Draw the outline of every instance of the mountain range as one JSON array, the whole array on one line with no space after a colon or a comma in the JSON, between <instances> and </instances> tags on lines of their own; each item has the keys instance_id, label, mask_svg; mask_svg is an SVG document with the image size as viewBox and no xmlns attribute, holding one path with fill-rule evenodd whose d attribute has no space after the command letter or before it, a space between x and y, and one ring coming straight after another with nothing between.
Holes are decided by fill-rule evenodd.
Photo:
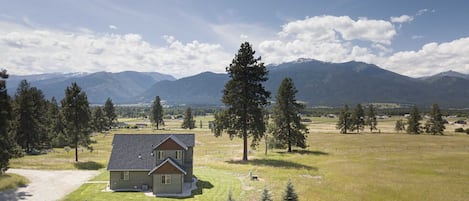
<instances>
[{"instance_id":1,"label":"mountain range","mask_svg":"<svg viewBox=\"0 0 469 201\"><path fill-rule=\"evenodd\" d=\"M451 71L440 73L433 76L413 78L398 74L381 68L375 65L359 62L331 63L308 59L300 59L294 62L289 62L276 65L268 65L269 79L265 84L266 89L272 92L272 100L275 100L275 94L282 80L286 77L292 77L298 91L297 99L304 102L310 106L340 106L344 104L369 103L382 103L415 104L421 106L428 106L435 102L444 107L466 108L469 103L469 75ZM193 105L222 105L221 98L224 85L229 79L229 75L206 72L176 80L173 76L157 73L146 73L127 71L118 73L99 72L95 73L67 74L48 74L24 76L17 76L11 75L7 82L10 94L14 93L15 88L21 79L27 79L34 86L42 90L48 99L53 96L60 100L63 96L64 90L72 81L76 81L87 94L91 103L102 104L108 96L116 103L150 103L158 94L167 104L174 105L182 104Z\"/></svg>"}]
</instances>

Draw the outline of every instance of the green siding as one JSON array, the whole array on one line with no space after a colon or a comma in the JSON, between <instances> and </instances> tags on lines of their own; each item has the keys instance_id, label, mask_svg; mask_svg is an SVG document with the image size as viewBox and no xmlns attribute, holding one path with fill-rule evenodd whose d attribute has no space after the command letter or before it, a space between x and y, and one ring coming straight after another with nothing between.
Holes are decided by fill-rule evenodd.
<instances>
[{"instance_id":1,"label":"green siding","mask_svg":"<svg viewBox=\"0 0 469 201\"><path fill-rule=\"evenodd\" d=\"M142 185L148 185L149 189L151 189L152 185L152 175L148 176L148 171L129 171L129 180L121 180L121 171L111 171L110 174L110 189L115 190L142 190Z\"/></svg>"},{"instance_id":2,"label":"green siding","mask_svg":"<svg viewBox=\"0 0 469 201\"><path fill-rule=\"evenodd\" d=\"M153 193L157 194L160 193L167 194L171 194L182 193L182 189L183 183L182 184L183 175L181 174L153 174ZM171 175L171 184L162 184L162 175Z\"/></svg>"}]
</instances>

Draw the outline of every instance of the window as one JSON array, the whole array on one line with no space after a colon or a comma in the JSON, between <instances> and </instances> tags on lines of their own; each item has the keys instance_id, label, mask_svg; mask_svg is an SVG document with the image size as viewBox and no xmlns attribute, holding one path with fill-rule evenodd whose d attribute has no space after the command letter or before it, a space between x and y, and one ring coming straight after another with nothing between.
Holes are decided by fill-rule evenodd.
<instances>
[{"instance_id":1,"label":"window","mask_svg":"<svg viewBox=\"0 0 469 201\"><path fill-rule=\"evenodd\" d=\"M129 171L124 171L122 172L121 173L121 180L129 180Z\"/></svg>"},{"instance_id":2,"label":"window","mask_svg":"<svg viewBox=\"0 0 469 201\"><path fill-rule=\"evenodd\" d=\"M171 184L171 175L162 175L162 178L161 183L164 184Z\"/></svg>"},{"instance_id":3,"label":"window","mask_svg":"<svg viewBox=\"0 0 469 201\"><path fill-rule=\"evenodd\" d=\"M164 151L158 151L158 160L163 160L164 158Z\"/></svg>"},{"instance_id":4,"label":"window","mask_svg":"<svg viewBox=\"0 0 469 201\"><path fill-rule=\"evenodd\" d=\"M182 150L177 150L176 153L176 159L179 159L177 160L182 159Z\"/></svg>"}]
</instances>

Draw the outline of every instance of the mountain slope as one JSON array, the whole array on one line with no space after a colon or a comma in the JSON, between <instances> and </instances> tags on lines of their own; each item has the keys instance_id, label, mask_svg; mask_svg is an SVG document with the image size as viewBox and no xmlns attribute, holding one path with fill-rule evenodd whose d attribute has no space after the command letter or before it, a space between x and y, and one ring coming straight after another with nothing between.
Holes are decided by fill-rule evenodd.
<instances>
[{"instance_id":1,"label":"mountain slope","mask_svg":"<svg viewBox=\"0 0 469 201\"><path fill-rule=\"evenodd\" d=\"M203 105L207 104L212 105L219 105L224 85L228 80L228 74L218 74L210 72L205 72L200 74L188 77L173 81L162 81L155 84L143 93L136 99L140 102L152 102L155 96L160 96L160 98L172 104L199 104Z\"/></svg>"},{"instance_id":2,"label":"mountain slope","mask_svg":"<svg viewBox=\"0 0 469 201\"><path fill-rule=\"evenodd\" d=\"M269 80L265 83L266 89L272 92L272 100L275 100L275 95L282 80L286 77L292 77L298 90L297 99L305 102L309 105L340 106L344 104L371 103L375 102L415 104L426 106L436 103L446 107L466 107L464 102L469 96L469 86L463 78L439 79L433 82L408 77L382 69L375 65L359 62L329 63L313 60L300 60L296 62L292 62L268 66L269 74ZM141 95L138 100L150 103L157 94L170 104L204 104L221 105L221 98L224 85L228 79L228 74L203 73L174 81L157 83Z\"/></svg>"},{"instance_id":3,"label":"mountain slope","mask_svg":"<svg viewBox=\"0 0 469 201\"><path fill-rule=\"evenodd\" d=\"M75 82L86 92L90 103L98 104L102 104L108 97L112 98L114 103L125 103L134 102L134 97L142 93L156 82L164 80L175 80L173 76L157 73L143 73L130 71L116 73L102 72L87 74L45 74L33 76L11 76L12 80L8 79L9 94L14 94L17 86L20 81L24 79L28 80L33 87L36 87L42 90L47 98L54 96L59 100L63 98L65 89L73 82Z\"/></svg>"}]
</instances>

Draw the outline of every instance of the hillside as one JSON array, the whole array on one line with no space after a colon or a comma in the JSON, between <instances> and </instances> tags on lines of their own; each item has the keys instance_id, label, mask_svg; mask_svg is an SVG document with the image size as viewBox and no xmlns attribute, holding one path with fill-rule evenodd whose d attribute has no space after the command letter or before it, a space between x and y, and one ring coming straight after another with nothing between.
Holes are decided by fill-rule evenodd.
<instances>
[{"instance_id":1,"label":"hillside","mask_svg":"<svg viewBox=\"0 0 469 201\"><path fill-rule=\"evenodd\" d=\"M469 75L450 71L423 78L413 78L401 75L381 68L375 65L361 62L331 63L305 59L301 59L297 61L267 66L269 73L269 80L265 83L266 89L272 92L272 100L274 100L279 85L285 77L292 77L298 90L297 99L305 102L310 106L341 106L346 103L352 105L358 103L389 103L416 104L420 106L428 106L435 102L444 107L453 107L460 108L467 107L469 95ZM193 105L222 105L221 98L224 85L229 79L228 75L206 72L176 80L173 76L156 73L143 73L128 71L119 73L100 72L89 74L47 74L32 76L12 76L8 81L9 93L14 95L14 89L21 79L28 79L32 86L42 89L48 98L55 96L62 99L65 87L75 80L87 93L91 103L102 104L107 97L111 97L115 103L151 103L155 96L159 96L170 105L188 104Z\"/></svg>"},{"instance_id":2,"label":"hillside","mask_svg":"<svg viewBox=\"0 0 469 201\"><path fill-rule=\"evenodd\" d=\"M53 74L47 74L23 76L19 76L11 75L8 81L8 86L9 94L13 95L15 92L19 82L25 79L29 81L32 87L36 87L42 90L47 98L54 96L59 100L63 98L65 88L75 81L87 94L90 103L97 104L102 104L108 97L112 98L115 103L134 103L134 97L142 93L150 86L157 82L165 80L176 80L172 76L153 72L149 73L129 71L116 73L102 72L93 73L89 74L85 73Z\"/></svg>"}]
</instances>

